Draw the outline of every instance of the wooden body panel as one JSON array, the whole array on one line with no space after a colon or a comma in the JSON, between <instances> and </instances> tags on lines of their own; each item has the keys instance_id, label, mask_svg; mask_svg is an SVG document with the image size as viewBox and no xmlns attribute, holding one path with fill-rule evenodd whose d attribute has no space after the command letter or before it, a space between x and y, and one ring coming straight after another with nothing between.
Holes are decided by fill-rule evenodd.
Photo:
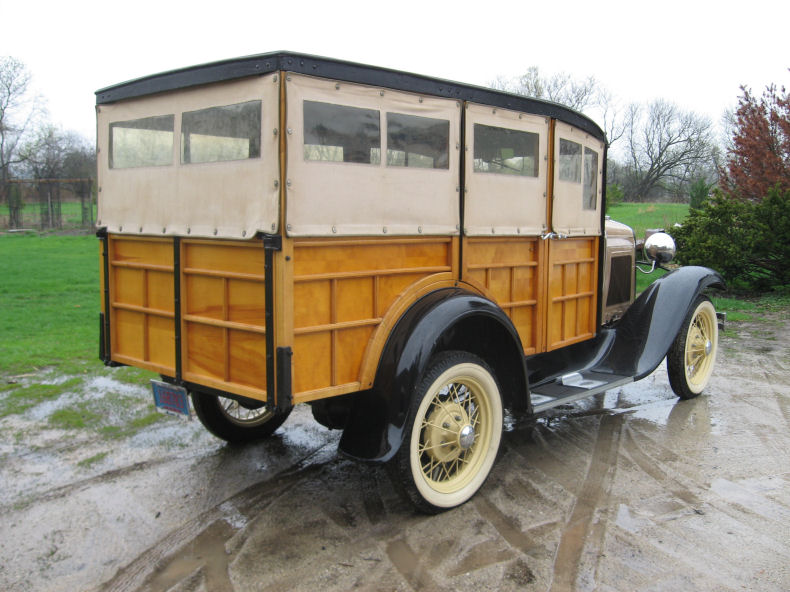
<instances>
[{"instance_id":1,"label":"wooden body panel","mask_svg":"<svg viewBox=\"0 0 790 592\"><path fill-rule=\"evenodd\" d=\"M182 342L182 371L184 380L262 400L266 398L265 254L262 242L183 240L181 244Z\"/></svg>"},{"instance_id":2,"label":"wooden body panel","mask_svg":"<svg viewBox=\"0 0 790 592\"><path fill-rule=\"evenodd\" d=\"M427 279L457 276L457 239L450 237L428 237L420 238L398 237L394 238L327 239L297 239L293 241L293 367L294 402L301 402L355 391L370 385L371 380L366 359L377 356L373 351L384 346L374 336L393 308L411 304Z\"/></svg>"},{"instance_id":3,"label":"wooden body panel","mask_svg":"<svg viewBox=\"0 0 790 592\"><path fill-rule=\"evenodd\" d=\"M122 237L111 234L108 241L109 285L109 310L111 330L111 353L114 361L132 365L165 374L173 374L175 369L173 250L173 240L150 238Z\"/></svg>"},{"instance_id":4,"label":"wooden body panel","mask_svg":"<svg viewBox=\"0 0 790 592\"><path fill-rule=\"evenodd\" d=\"M594 337L596 330L596 318L598 274L598 237L586 237L569 239L553 239L548 242L548 289L546 322L547 326L547 339L546 352Z\"/></svg>"},{"instance_id":5,"label":"wooden body panel","mask_svg":"<svg viewBox=\"0 0 790 592\"><path fill-rule=\"evenodd\" d=\"M548 351L590 338L595 335L598 237L541 241L540 237L472 237L464 240L463 274L460 270L459 239L455 237L356 238L287 240L276 260L278 295L275 311L276 345L293 347L293 394L295 403L353 392L372 386L379 357L390 332L404 311L423 295L436 289L462 284L496 302L510 317L522 341L525 355ZM261 241L183 239L176 243L170 238L134 238L110 235L108 243L112 359L173 377L176 371L174 247L179 249L180 275L181 368L183 380L259 400L266 400L265 250Z\"/></svg>"},{"instance_id":6,"label":"wooden body panel","mask_svg":"<svg viewBox=\"0 0 790 592\"><path fill-rule=\"evenodd\" d=\"M532 354L543 350L543 326L540 321L543 317L543 304L544 266L541 262L543 258L544 242L537 237L473 237L464 242L464 280L480 287L482 293L499 305L511 319L520 336L525 354Z\"/></svg>"}]
</instances>

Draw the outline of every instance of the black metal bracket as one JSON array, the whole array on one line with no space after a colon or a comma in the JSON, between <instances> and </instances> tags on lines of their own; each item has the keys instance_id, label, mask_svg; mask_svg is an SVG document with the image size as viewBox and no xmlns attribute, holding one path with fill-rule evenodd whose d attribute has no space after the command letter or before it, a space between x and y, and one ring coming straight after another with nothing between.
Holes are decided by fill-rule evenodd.
<instances>
[{"instance_id":1,"label":"black metal bracket","mask_svg":"<svg viewBox=\"0 0 790 592\"><path fill-rule=\"evenodd\" d=\"M283 412L293 407L292 378L292 373L291 369L293 353L291 347L277 347L277 410Z\"/></svg>"},{"instance_id":2,"label":"black metal bracket","mask_svg":"<svg viewBox=\"0 0 790 592\"><path fill-rule=\"evenodd\" d=\"M267 251L282 251L282 235L277 235L263 234L262 238L264 247Z\"/></svg>"},{"instance_id":3,"label":"black metal bracket","mask_svg":"<svg viewBox=\"0 0 790 592\"><path fill-rule=\"evenodd\" d=\"M282 236L276 235L263 234L262 238L265 254L265 330L266 352L266 404L272 408L276 403L275 396L276 383L275 379L276 363L274 337L275 328L274 317L274 251L282 251Z\"/></svg>"},{"instance_id":4,"label":"black metal bracket","mask_svg":"<svg viewBox=\"0 0 790 592\"><path fill-rule=\"evenodd\" d=\"M97 229L96 236L102 241L103 291L104 313L100 315L101 330L100 331L100 358L105 365L109 366L113 365L111 358L110 319L110 295L109 286L110 282L109 271L109 241L107 229L104 227Z\"/></svg>"}]
</instances>

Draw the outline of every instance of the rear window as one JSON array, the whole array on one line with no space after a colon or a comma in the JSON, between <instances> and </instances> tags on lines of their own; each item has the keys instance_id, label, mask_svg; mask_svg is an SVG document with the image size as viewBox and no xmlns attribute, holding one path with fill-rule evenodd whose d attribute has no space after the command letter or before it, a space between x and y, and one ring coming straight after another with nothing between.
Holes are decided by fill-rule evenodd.
<instances>
[{"instance_id":1,"label":"rear window","mask_svg":"<svg viewBox=\"0 0 790 592\"><path fill-rule=\"evenodd\" d=\"M379 164L381 160L380 112L376 110L311 101L304 101L304 158L308 161L324 161L372 164Z\"/></svg>"},{"instance_id":2,"label":"rear window","mask_svg":"<svg viewBox=\"0 0 790 592\"><path fill-rule=\"evenodd\" d=\"M539 134L535 133L479 124L474 124L474 171L532 177L538 177Z\"/></svg>"},{"instance_id":3,"label":"rear window","mask_svg":"<svg viewBox=\"0 0 790 592\"><path fill-rule=\"evenodd\" d=\"M442 169L449 169L449 121L446 120L388 112L386 116L387 122L387 165L408 167Z\"/></svg>"},{"instance_id":4,"label":"rear window","mask_svg":"<svg viewBox=\"0 0 790 592\"><path fill-rule=\"evenodd\" d=\"M173 158L174 134L174 115L164 115L126 121L110 123L110 144L109 165L111 169L119 169L141 167L164 166L171 165Z\"/></svg>"},{"instance_id":5,"label":"rear window","mask_svg":"<svg viewBox=\"0 0 790 592\"><path fill-rule=\"evenodd\" d=\"M186 112L182 114L181 145L181 162L185 164L251 159L261 157L261 101L250 101L237 104L213 107L196 111Z\"/></svg>"}]
</instances>

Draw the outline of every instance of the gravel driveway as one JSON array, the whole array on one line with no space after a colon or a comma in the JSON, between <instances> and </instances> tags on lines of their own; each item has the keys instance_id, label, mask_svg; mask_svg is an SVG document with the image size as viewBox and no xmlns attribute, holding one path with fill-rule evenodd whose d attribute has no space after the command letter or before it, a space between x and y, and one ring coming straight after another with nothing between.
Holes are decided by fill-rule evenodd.
<instances>
[{"instance_id":1,"label":"gravel driveway","mask_svg":"<svg viewBox=\"0 0 790 592\"><path fill-rule=\"evenodd\" d=\"M393 491L387 473L377 466L351 462L336 454L337 434L314 423L308 408L299 408L269 442L245 447L225 446L196 424L168 418L127 439L119 439L107 457L85 468L77 464L96 444L87 436L49 429L30 435L37 417L5 417L0 422L0 590L172 590L177 591L314 590L739 590L786 591L790 584L790 323L778 321L736 327L737 336L724 337L714 378L703 396L683 402L671 395L663 365L647 379L544 415L534 421L510 420L497 464L483 489L466 505L432 518L416 514Z\"/></svg>"}]
</instances>

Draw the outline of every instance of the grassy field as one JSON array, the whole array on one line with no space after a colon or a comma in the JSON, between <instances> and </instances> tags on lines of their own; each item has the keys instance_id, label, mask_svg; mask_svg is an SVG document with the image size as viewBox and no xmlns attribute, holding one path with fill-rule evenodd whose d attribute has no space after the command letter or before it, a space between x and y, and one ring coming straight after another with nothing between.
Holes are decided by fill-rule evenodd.
<instances>
[{"instance_id":1,"label":"grassy field","mask_svg":"<svg viewBox=\"0 0 790 592\"><path fill-rule=\"evenodd\" d=\"M42 236L27 234L0 236L0 308L2 312L2 339L0 343L0 373L28 373L43 367L58 367L69 373L98 356L97 341L99 302L98 282L99 278L98 242L94 235L74 236Z\"/></svg>"},{"instance_id":2,"label":"grassy field","mask_svg":"<svg viewBox=\"0 0 790 592\"><path fill-rule=\"evenodd\" d=\"M672 228L675 223L681 223L688 213L688 204L664 203L621 203L610 207L608 212L612 219L625 224L633 228L637 239L644 238L646 229L664 228L667 233L672 234Z\"/></svg>"},{"instance_id":3,"label":"grassy field","mask_svg":"<svg viewBox=\"0 0 790 592\"><path fill-rule=\"evenodd\" d=\"M107 369L98 358L99 312L99 243L93 234L74 236L28 234L0 234L0 383L0 420L11 415L21 416L41 405L58 406L59 401L73 401L50 413L43 425L70 430L89 428L107 440L132 434L163 417L153 411L147 385L153 374L133 368ZM99 396L91 390L91 384L98 378L136 386L139 391L106 390ZM17 437L25 437L22 429Z\"/></svg>"},{"instance_id":4,"label":"grassy field","mask_svg":"<svg viewBox=\"0 0 790 592\"><path fill-rule=\"evenodd\" d=\"M61 207L61 220L63 227L69 229L83 227L82 220L82 211L80 202L62 202ZM25 228L35 229L40 228L40 206L36 203L32 204L26 203L22 210L22 227ZM0 204L0 228L8 228L9 210L7 204ZM93 220L96 221L97 211L97 207L95 203L93 205Z\"/></svg>"}]
</instances>

